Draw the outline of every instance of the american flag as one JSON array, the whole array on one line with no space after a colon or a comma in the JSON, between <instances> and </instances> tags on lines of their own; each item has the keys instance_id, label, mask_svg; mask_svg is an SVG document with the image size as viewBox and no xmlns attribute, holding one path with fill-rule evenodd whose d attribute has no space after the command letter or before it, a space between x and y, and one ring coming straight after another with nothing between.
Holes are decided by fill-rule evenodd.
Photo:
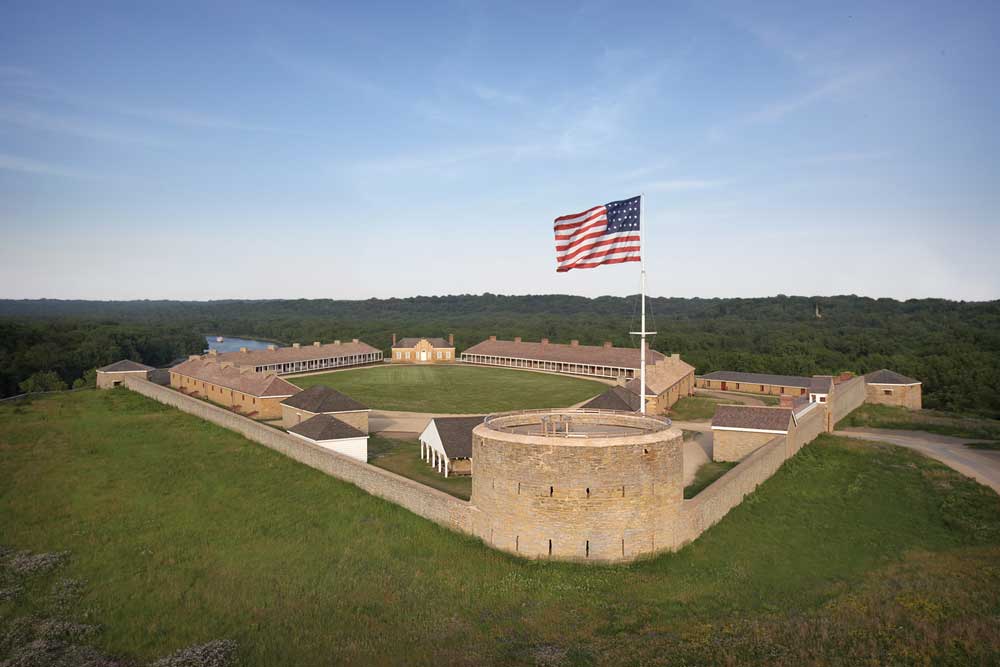
<instances>
[{"instance_id":1,"label":"american flag","mask_svg":"<svg viewBox=\"0 0 1000 667\"><path fill-rule=\"evenodd\" d=\"M564 272L578 268L594 268L601 265L641 261L640 240L640 195L594 207L583 212L559 217L554 222L557 262L557 272Z\"/></svg>"}]
</instances>

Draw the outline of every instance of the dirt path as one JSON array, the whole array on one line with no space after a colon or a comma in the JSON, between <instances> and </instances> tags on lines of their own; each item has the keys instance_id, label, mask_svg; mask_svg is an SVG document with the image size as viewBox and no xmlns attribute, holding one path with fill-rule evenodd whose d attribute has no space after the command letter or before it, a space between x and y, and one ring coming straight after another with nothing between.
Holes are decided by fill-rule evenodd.
<instances>
[{"instance_id":1,"label":"dirt path","mask_svg":"<svg viewBox=\"0 0 1000 667\"><path fill-rule=\"evenodd\" d=\"M978 481L1000 493L1000 451L980 450L965 447L966 443L987 442L987 441L938 435L919 431L906 431L882 429L846 428L834 431L834 435L888 443L913 449L939 461L959 472Z\"/></svg>"}]
</instances>

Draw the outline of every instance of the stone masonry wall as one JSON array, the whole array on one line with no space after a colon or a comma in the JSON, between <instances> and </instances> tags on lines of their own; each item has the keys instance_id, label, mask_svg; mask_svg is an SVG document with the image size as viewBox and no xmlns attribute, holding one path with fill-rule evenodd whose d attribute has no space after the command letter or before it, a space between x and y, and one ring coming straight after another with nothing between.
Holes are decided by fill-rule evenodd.
<instances>
[{"instance_id":1,"label":"stone masonry wall","mask_svg":"<svg viewBox=\"0 0 1000 667\"><path fill-rule=\"evenodd\" d=\"M865 378L861 375L847 381L836 384L832 396L833 400L830 406L831 418L831 426L835 424L864 403L867 395Z\"/></svg>"},{"instance_id":2,"label":"stone masonry wall","mask_svg":"<svg viewBox=\"0 0 1000 667\"><path fill-rule=\"evenodd\" d=\"M904 407L910 410L920 410L922 406L922 385L888 385L868 384L866 403ZM886 395L886 391L891 392Z\"/></svg>"},{"instance_id":3,"label":"stone masonry wall","mask_svg":"<svg viewBox=\"0 0 1000 667\"><path fill-rule=\"evenodd\" d=\"M712 452L714 461L740 461L751 452L773 440L777 435L773 433L761 433L757 432L717 430L712 431Z\"/></svg>"},{"instance_id":4,"label":"stone masonry wall","mask_svg":"<svg viewBox=\"0 0 1000 667\"><path fill-rule=\"evenodd\" d=\"M472 516L475 512L469 503L404 477L325 449L289 435L279 430L165 387L157 385L140 378L128 377L124 385L138 393L241 434L248 439L281 453L299 462L354 485L371 494L395 503L416 514L448 528L472 534Z\"/></svg>"}]
</instances>

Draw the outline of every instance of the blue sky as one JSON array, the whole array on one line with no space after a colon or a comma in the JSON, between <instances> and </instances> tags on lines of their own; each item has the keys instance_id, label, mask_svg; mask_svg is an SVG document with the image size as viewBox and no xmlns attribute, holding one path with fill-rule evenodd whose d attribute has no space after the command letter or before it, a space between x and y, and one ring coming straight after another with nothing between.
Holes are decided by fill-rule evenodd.
<instances>
[{"instance_id":1,"label":"blue sky","mask_svg":"<svg viewBox=\"0 0 1000 667\"><path fill-rule=\"evenodd\" d=\"M629 294L639 288L636 264L555 274L552 218L644 191L649 293L667 296L744 296L852 293L900 298L932 296L972 300L1000 298L1000 101L997 3L522 3L191 3L4 3L0 19L0 298L358 298L459 293Z\"/></svg>"}]
</instances>

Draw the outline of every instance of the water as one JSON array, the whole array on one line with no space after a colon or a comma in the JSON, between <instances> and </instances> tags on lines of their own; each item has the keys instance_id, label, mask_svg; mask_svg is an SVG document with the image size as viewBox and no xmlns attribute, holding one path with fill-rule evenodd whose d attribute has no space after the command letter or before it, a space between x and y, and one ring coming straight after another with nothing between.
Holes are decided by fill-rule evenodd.
<instances>
[{"instance_id":1,"label":"water","mask_svg":"<svg viewBox=\"0 0 1000 667\"><path fill-rule=\"evenodd\" d=\"M224 337L224 342L220 343L216 341L217 335L205 336L207 349L215 349L221 352L233 352L238 351L242 346L252 350L266 349L269 344L273 344L267 341L263 341L248 339Z\"/></svg>"}]
</instances>

